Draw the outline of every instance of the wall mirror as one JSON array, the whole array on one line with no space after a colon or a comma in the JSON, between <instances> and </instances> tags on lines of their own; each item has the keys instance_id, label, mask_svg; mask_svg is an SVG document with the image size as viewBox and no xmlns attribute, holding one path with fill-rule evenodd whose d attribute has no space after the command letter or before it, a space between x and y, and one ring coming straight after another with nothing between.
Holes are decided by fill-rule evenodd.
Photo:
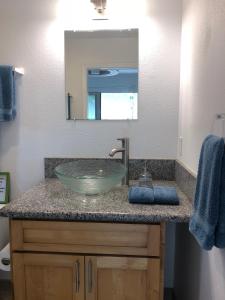
<instances>
[{"instance_id":1,"label":"wall mirror","mask_svg":"<svg viewBox=\"0 0 225 300\"><path fill-rule=\"evenodd\" d=\"M65 84L67 120L134 120L138 118L138 29L132 29L130 30L116 30L83 32L65 31Z\"/></svg>"}]
</instances>

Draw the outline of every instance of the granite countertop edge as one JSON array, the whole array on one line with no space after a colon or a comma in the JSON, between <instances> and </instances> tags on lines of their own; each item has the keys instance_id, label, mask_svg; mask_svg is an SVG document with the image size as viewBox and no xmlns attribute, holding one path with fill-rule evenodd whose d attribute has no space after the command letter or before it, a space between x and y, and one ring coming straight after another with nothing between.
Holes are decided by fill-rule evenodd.
<instances>
[{"instance_id":1,"label":"granite countertop edge","mask_svg":"<svg viewBox=\"0 0 225 300\"><path fill-rule=\"evenodd\" d=\"M178 187L175 182L162 181L158 181L157 184L175 186L181 202L179 206L157 205L151 205L129 204L127 197L127 187L114 188L111 192L94 197L80 195L65 189L61 183L56 179L47 179L38 185L32 188L23 194L17 199L12 201L0 210L0 217L8 217L12 219L37 220L44 221L48 220L55 221L100 222L109 222L143 224L165 222L169 222L184 223L188 222L191 214L192 204L188 198Z\"/></svg>"},{"instance_id":2,"label":"granite countertop edge","mask_svg":"<svg viewBox=\"0 0 225 300\"><path fill-rule=\"evenodd\" d=\"M11 212L4 208L4 211L0 212L0 217L8 217L12 219L25 220L30 220L45 221L49 220L54 221L66 221L89 222L97 222L110 223L114 222L119 223L128 223L145 224L152 223L169 222L184 223L189 222L190 216L189 214L181 216L176 216L146 215L128 215L124 216L122 213L121 216L117 214L85 213L77 214L65 214L61 213L61 214L55 213L49 212L51 213L35 213L29 212L31 213L25 212L27 213L21 212Z\"/></svg>"}]
</instances>

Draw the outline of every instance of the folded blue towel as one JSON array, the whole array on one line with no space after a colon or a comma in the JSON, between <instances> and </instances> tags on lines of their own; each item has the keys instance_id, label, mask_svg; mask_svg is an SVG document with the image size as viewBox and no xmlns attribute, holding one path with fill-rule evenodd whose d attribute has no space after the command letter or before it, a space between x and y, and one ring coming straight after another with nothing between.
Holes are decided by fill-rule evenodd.
<instances>
[{"instance_id":1,"label":"folded blue towel","mask_svg":"<svg viewBox=\"0 0 225 300\"><path fill-rule=\"evenodd\" d=\"M134 187L130 187L128 193L128 198L129 202L135 204L133 203L140 204L153 204L154 202L154 196L153 189L151 188L146 187L132 186Z\"/></svg>"},{"instance_id":2,"label":"folded blue towel","mask_svg":"<svg viewBox=\"0 0 225 300\"><path fill-rule=\"evenodd\" d=\"M216 226L218 226L220 205L224 208L225 204L223 199L223 203L220 203L221 197L221 179L222 167L224 152L224 139L211 135L205 139L203 143L200 156L196 190L194 204L194 210L189 223L189 229L196 239L201 247L206 250L210 250L215 243L215 234ZM218 232L218 239L219 237L219 230ZM221 229L223 231L222 226Z\"/></svg>"},{"instance_id":3,"label":"folded blue towel","mask_svg":"<svg viewBox=\"0 0 225 300\"><path fill-rule=\"evenodd\" d=\"M177 190L173 187L163 187L157 186L152 189L153 188L144 187L134 186L129 188L128 197L129 202L133 204L135 203L138 204L156 204L173 205L177 205L179 204L179 200L176 191Z\"/></svg>"},{"instance_id":4,"label":"folded blue towel","mask_svg":"<svg viewBox=\"0 0 225 300\"><path fill-rule=\"evenodd\" d=\"M13 67L11 66L0 66L0 121L9 121L14 120L16 115L15 102L15 80L14 76Z\"/></svg>"},{"instance_id":5,"label":"folded blue towel","mask_svg":"<svg viewBox=\"0 0 225 300\"><path fill-rule=\"evenodd\" d=\"M171 205L179 205L179 199L177 195L176 188L172 187L156 186L154 188L154 203L158 204Z\"/></svg>"}]
</instances>

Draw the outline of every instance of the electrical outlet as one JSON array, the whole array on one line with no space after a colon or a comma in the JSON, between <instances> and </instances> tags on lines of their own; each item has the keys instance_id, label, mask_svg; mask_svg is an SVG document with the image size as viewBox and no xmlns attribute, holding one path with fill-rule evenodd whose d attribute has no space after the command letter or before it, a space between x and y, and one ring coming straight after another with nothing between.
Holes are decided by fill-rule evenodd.
<instances>
[{"instance_id":1,"label":"electrical outlet","mask_svg":"<svg viewBox=\"0 0 225 300\"><path fill-rule=\"evenodd\" d=\"M182 156L183 154L183 138L181 135L179 138L179 156Z\"/></svg>"}]
</instances>

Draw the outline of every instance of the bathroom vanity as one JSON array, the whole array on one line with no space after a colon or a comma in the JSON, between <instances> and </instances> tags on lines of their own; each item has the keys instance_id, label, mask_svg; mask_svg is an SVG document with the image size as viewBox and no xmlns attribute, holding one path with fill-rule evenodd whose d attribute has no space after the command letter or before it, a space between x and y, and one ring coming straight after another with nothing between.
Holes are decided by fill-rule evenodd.
<instances>
[{"instance_id":1,"label":"bathroom vanity","mask_svg":"<svg viewBox=\"0 0 225 300\"><path fill-rule=\"evenodd\" d=\"M162 299L163 279L163 246L164 242L163 225L157 224L147 225L90 223L72 222L36 221L11 220L11 237L13 257L13 272L15 299L62 299L85 299L89 300L96 299L102 300L115 299L119 300L126 299L155 300Z\"/></svg>"},{"instance_id":2,"label":"bathroom vanity","mask_svg":"<svg viewBox=\"0 0 225 300\"><path fill-rule=\"evenodd\" d=\"M42 299L51 300L80 300L84 299L91 300L163 300L164 247L165 221L185 222L189 219L191 211L191 204L186 196L176 187L180 200L180 206L138 205L132 205L127 202L127 186L118 187L105 194L93 196L80 195L65 189L57 179L49 179L25 193L0 211L0 216L6 216L10 218L11 245L13 273L13 281L15 300L38 300ZM176 186L175 182L159 182L163 184Z\"/></svg>"}]
</instances>

